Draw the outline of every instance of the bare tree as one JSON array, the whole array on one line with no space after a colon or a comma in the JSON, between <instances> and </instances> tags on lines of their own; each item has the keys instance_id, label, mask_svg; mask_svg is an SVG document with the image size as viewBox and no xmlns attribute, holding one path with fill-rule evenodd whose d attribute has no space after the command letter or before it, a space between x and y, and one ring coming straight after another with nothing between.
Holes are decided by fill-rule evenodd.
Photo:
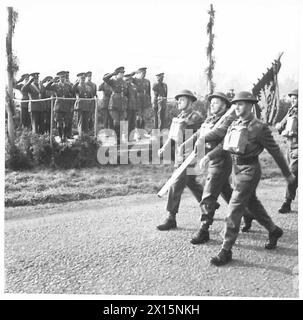
<instances>
[{"instance_id":1,"label":"bare tree","mask_svg":"<svg viewBox=\"0 0 303 320\"><path fill-rule=\"evenodd\" d=\"M13 88L14 76L18 69L18 65L16 56L14 56L12 46L12 40L14 32L16 22L18 17L18 13L12 7L8 7L8 31L6 39L7 66L7 77L8 81L6 89L6 110L8 118L7 125L8 136L11 143L13 143L15 138L14 123L14 113Z\"/></svg>"}]
</instances>

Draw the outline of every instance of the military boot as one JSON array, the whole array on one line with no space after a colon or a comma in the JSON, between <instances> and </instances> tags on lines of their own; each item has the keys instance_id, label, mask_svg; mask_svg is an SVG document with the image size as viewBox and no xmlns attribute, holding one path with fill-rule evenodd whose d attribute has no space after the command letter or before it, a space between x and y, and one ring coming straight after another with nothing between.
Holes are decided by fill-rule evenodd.
<instances>
[{"instance_id":1,"label":"military boot","mask_svg":"<svg viewBox=\"0 0 303 320\"><path fill-rule=\"evenodd\" d=\"M276 248L278 239L283 235L283 230L277 226L276 227L273 231L269 233L269 238L266 244L265 245L265 249L271 250Z\"/></svg>"},{"instance_id":2,"label":"military boot","mask_svg":"<svg viewBox=\"0 0 303 320\"><path fill-rule=\"evenodd\" d=\"M251 216L244 216L243 215L244 225L241 230L243 232L249 232L250 228L251 230L252 220L253 222L253 217Z\"/></svg>"},{"instance_id":3,"label":"military boot","mask_svg":"<svg viewBox=\"0 0 303 320\"><path fill-rule=\"evenodd\" d=\"M281 207L278 211L278 212L282 214L291 212L291 201L290 199L286 199L283 203Z\"/></svg>"},{"instance_id":4,"label":"military boot","mask_svg":"<svg viewBox=\"0 0 303 320\"><path fill-rule=\"evenodd\" d=\"M157 229L161 231L164 231L172 229L176 229L177 227L176 219L176 215L170 213L168 217L163 224L157 226Z\"/></svg>"},{"instance_id":5,"label":"military boot","mask_svg":"<svg viewBox=\"0 0 303 320\"><path fill-rule=\"evenodd\" d=\"M211 258L210 263L216 266L220 266L224 265L228 263L232 260L232 252L231 250L221 249L217 256Z\"/></svg>"},{"instance_id":6,"label":"military boot","mask_svg":"<svg viewBox=\"0 0 303 320\"><path fill-rule=\"evenodd\" d=\"M204 229L201 227L198 232L194 238L192 238L190 242L193 244L202 244L208 242L210 238L209 235L209 231Z\"/></svg>"}]
</instances>

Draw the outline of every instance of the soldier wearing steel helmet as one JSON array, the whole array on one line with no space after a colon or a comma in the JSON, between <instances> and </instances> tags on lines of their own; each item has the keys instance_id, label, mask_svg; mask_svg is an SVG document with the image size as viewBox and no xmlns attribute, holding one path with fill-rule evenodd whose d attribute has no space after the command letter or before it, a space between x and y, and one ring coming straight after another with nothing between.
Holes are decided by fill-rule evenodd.
<instances>
[{"instance_id":1,"label":"soldier wearing steel helmet","mask_svg":"<svg viewBox=\"0 0 303 320\"><path fill-rule=\"evenodd\" d=\"M199 133L199 137L195 145L195 150L199 153L201 147L205 154L204 163L200 163L201 168L205 166L206 162L209 162L207 170L207 177L205 183L201 202L200 203L202 213L201 220L201 225L199 230L195 237L190 242L194 244L201 244L209 241L209 229L213 222L213 218L216 210L219 206L217 200L220 193L225 201L228 203L232 193L232 189L229 182L229 178L232 170L232 161L229 153L222 149L218 152L216 152L216 156L209 161L209 157L215 148L223 139L226 133L228 127L235 118L235 114L233 113L225 119L221 125L214 129L215 124L217 123L226 112L230 106L230 102L227 96L221 92L215 92L207 98L210 103L210 109L211 113L202 124ZM249 225L247 218L247 223L241 231L248 231L251 225L251 220ZM201 157L198 153L197 158Z\"/></svg>"},{"instance_id":2,"label":"soldier wearing steel helmet","mask_svg":"<svg viewBox=\"0 0 303 320\"><path fill-rule=\"evenodd\" d=\"M243 91L236 94L232 102L235 106L235 110L237 118L229 127L223 143L223 149L231 153L233 165L233 174L234 188L229 203L224 234L224 240L220 252L215 256L211 258L211 264L219 266L229 263L232 259L232 248L237 238L241 220L246 207L253 213L256 220L269 231L269 235L268 240L264 247L269 250L276 248L278 240L283 234L283 230L274 224L260 201L256 195L256 189L261 177L261 170L258 157L265 148L272 155L282 172L288 183L292 183L295 179L294 175L290 171L287 162L282 153L279 147L273 138L271 131L267 125L255 117L252 109L257 100L250 92Z\"/></svg>"},{"instance_id":3,"label":"soldier wearing steel helmet","mask_svg":"<svg viewBox=\"0 0 303 320\"><path fill-rule=\"evenodd\" d=\"M194 94L189 90L183 90L174 97L178 102L178 109L181 111L177 118L173 118L173 123L174 129L170 131L169 138L158 152L159 156L165 151L169 144L173 141L176 147L175 163L175 167L179 167L192 150L188 147L181 151L179 147L183 141L183 137L186 129L191 129L194 131L198 130L202 122L202 118L200 114L193 110L193 102L197 100ZM203 190L203 185L196 180L197 176L193 174L189 174L185 169L170 188L168 196L167 207L168 216L164 223L156 227L161 231L173 229L177 228L176 215L178 213L181 197L181 196L186 186L190 189L198 202L201 201ZM190 167L194 167L195 163L194 160L190 165Z\"/></svg>"},{"instance_id":4,"label":"soldier wearing steel helmet","mask_svg":"<svg viewBox=\"0 0 303 320\"><path fill-rule=\"evenodd\" d=\"M288 94L291 100L291 105L286 115L281 122L276 124L276 127L281 135L287 138L288 145L287 156L288 161L290 170L296 178L293 184L288 184L286 190L285 199L280 209L279 208L279 213L287 213L291 211L291 203L295 198L298 185L298 89L295 89Z\"/></svg>"}]
</instances>

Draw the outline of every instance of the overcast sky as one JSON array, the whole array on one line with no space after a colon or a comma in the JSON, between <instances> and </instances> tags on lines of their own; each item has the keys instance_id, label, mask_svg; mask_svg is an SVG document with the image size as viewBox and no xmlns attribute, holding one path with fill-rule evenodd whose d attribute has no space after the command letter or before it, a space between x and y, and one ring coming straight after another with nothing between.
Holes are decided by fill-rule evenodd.
<instances>
[{"instance_id":1,"label":"overcast sky","mask_svg":"<svg viewBox=\"0 0 303 320\"><path fill-rule=\"evenodd\" d=\"M227 91L230 87L239 90L249 90L280 52L284 52L279 78L282 92L290 89L298 80L299 56L299 17L303 11L299 9L300 1L294 0L271 1L267 0L258 1L220 0L215 1L189 0L103 0L69 1L65 0L55 1L9 1L18 10L19 18L15 31L14 48L20 62L20 73L40 71L42 76L52 75L61 70L69 70L73 81L77 72L93 70L93 79L98 85L101 81L103 74L123 65L128 73L142 66L148 67L147 76L153 83L157 72L165 72L169 90L169 96L173 96L178 89L189 88L200 94L206 94L206 82L204 71L207 65L206 54L207 39L206 26L209 18L207 11L212 2L215 10L215 48L214 53L216 60L214 79L218 90Z\"/></svg>"}]
</instances>

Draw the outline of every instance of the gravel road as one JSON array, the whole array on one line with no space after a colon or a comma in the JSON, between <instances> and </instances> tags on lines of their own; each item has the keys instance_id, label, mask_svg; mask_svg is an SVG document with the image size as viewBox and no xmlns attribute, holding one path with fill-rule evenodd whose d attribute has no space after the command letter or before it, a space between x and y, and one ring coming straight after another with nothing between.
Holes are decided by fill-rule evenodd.
<instances>
[{"instance_id":1,"label":"gravel road","mask_svg":"<svg viewBox=\"0 0 303 320\"><path fill-rule=\"evenodd\" d=\"M254 221L251 233L240 235L233 250L233 263L220 268L209 265L209 258L217 253L221 244L221 233L227 206L222 202L211 230L211 240L208 244L195 246L189 242L199 226L199 208L192 195L186 191L183 197L178 218L178 230L160 232L154 227L166 217L165 208L166 198L159 199L155 194L135 195L124 197L114 197L101 200L74 202L61 205L49 205L19 208L6 208L5 213L5 293L23 293L125 295L188 296L274 297L298 297L298 273L297 203L293 204L293 212L287 215L283 215L276 213L283 198L285 184L283 180L265 180L261 182L258 194L274 221L283 228L284 234L276 250L266 251L263 246L267 238L267 232Z\"/></svg>"}]
</instances>

